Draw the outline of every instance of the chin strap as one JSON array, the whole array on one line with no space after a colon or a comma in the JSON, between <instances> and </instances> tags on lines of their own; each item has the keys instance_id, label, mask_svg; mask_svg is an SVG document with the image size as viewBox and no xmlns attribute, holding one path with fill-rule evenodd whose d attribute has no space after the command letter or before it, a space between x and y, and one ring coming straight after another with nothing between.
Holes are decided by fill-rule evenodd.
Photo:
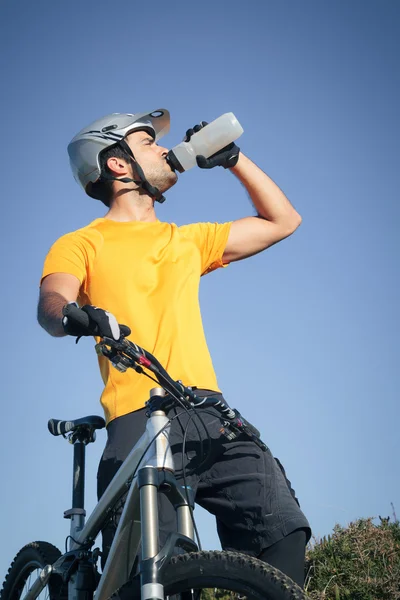
<instances>
[{"instance_id":1,"label":"chin strap","mask_svg":"<svg viewBox=\"0 0 400 600\"><path fill-rule=\"evenodd\" d=\"M134 168L138 174L139 180L132 179L127 177L121 178L117 178L106 173L102 174L102 178L108 180L116 181L120 181L124 183L134 183L138 185L143 189L153 198L159 203L163 203L166 198L163 196L158 188L151 185L147 180L143 171L143 170L135 158L130 147L128 145L125 140L121 140L119 144L123 149L133 164Z\"/></svg>"}]
</instances>

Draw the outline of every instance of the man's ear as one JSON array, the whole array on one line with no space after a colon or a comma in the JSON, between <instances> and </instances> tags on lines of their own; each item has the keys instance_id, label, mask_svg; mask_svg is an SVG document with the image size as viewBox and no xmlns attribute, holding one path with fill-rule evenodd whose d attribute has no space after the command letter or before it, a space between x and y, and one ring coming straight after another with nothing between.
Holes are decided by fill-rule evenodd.
<instances>
[{"instance_id":1,"label":"man's ear","mask_svg":"<svg viewBox=\"0 0 400 600\"><path fill-rule=\"evenodd\" d=\"M116 157L111 157L107 159L106 165L107 167L114 175L119 177L128 173L128 165L126 161L124 159Z\"/></svg>"}]
</instances>

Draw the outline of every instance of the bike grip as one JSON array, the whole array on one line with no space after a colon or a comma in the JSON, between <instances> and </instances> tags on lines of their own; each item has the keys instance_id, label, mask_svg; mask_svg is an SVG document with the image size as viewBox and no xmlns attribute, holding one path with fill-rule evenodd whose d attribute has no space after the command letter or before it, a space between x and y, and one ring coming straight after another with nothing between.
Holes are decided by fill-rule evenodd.
<instances>
[{"instance_id":1,"label":"bike grip","mask_svg":"<svg viewBox=\"0 0 400 600\"><path fill-rule=\"evenodd\" d=\"M128 326L119 324L121 335L122 337L126 337L130 335L131 334L131 330Z\"/></svg>"},{"instance_id":2,"label":"bike grip","mask_svg":"<svg viewBox=\"0 0 400 600\"><path fill-rule=\"evenodd\" d=\"M74 323L79 325L87 330L89 334L98 335L97 331L97 325L94 331L90 325L90 319L88 314L80 309L73 303L69 303L62 308L63 316L71 318ZM128 326L119 324L121 335L122 337L126 337L131 334L131 330Z\"/></svg>"},{"instance_id":3,"label":"bike grip","mask_svg":"<svg viewBox=\"0 0 400 600\"><path fill-rule=\"evenodd\" d=\"M64 316L69 317L76 323L89 330L89 324L90 322L89 315L76 306L73 302L64 306L62 310Z\"/></svg>"}]
</instances>

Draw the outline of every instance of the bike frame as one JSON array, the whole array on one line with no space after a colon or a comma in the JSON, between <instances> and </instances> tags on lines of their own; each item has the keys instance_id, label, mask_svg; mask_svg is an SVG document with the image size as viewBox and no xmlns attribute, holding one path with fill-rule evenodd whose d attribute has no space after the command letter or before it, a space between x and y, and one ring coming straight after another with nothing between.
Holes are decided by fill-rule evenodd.
<instances>
[{"instance_id":1,"label":"bike frame","mask_svg":"<svg viewBox=\"0 0 400 600\"><path fill-rule=\"evenodd\" d=\"M46 567L23 600L35 600L48 581L51 573L62 573L62 565L67 555L82 548L90 548L119 499L128 491L123 510L104 569L95 592L95 600L106 600L124 584L129 580L135 560L138 555L140 542L142 546L140 569L142 600L157 599L164 600L163 587L157 577L161 567L166 564L166 558L172 554L175 546L179 546L188 551L198 550L194 540L194 531L191 510L193 506L193 500L185 494L173 475L174 469L172 454L169 442L170 423L163 410L157 410L149 417L145 431L115 475L85 524L85 513L83 509L67 511L71 519L70 533L71 537L70 550L53 565L51 571ZM159 551L158 494L162 492L163 484L168 490L168 494L177 514L177 534L172 534L160 554ZM77 586L76 571L71 577L68 584L68 600L79 600L80 595Z\"/></svg>"},{"instance_id":2,"label":"bike frame","mask_svg":"<svg viewBox=\"0 0 400 600\"><path fill-rule=\"evenodd\" d=\"M85 524L85 511L83 507L84 453L85 444L94 440L94 428L88 437L77 435L74 439L74 467L73 508L65 512L64 517L71 518L71 538L70 551L59 558L54 564L44 567L30 590L22 600L35 600L46 585L52 573L62 576L63 581L68 581L68 600L86 600L96 587L95 600L106 600L124 584L129 581L141 542L142 546L140 568L141 600L164 600L162 574L177 546L187 552L198 551L198 546L194 542L194 528L192 514L194 503L190 490L179 485L174 476L174 465L169 442L170 422L163 409L172 405L163 403L165 393L170 394L185 410L202 407L215 407L224 421L220 433L233 440L240 434L244 434L266 452L267 447L260 439L260 434L253 426L243 419L238 411L232 409L219 399L207 398L199 400L191 389L173 380L153 355L126 339L116 341L110 338L104 338L95 346L98 354L106 356L118 371L124 372L131 367L142 372L142 366L153 372L162 387L152 389L148 405L150 416L144 433L121 466ZM114 510L116 504L127 491L127 496L122 513L103 572L97 586L79 574L79 566L90 568L91 549L97 536ZM170 533L160 553L159 547L158 496L160 492L167 494L176 511L177 517L177 533ZM64 315L73 312L78 320L84 321L83 326L88 327L85 314L70 303L65 309Z\"/></svg>"}]
</instances>

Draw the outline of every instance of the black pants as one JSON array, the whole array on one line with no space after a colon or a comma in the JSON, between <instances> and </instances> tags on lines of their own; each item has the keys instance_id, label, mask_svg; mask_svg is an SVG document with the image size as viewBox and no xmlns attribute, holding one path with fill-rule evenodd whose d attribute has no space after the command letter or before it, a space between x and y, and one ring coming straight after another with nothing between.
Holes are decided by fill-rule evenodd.
<instances>
[{"instance_id":1,"label":"black pants","mask_svg":"<svg viewBox=\"0 0 400 600\"><path fill-rule=\"evenodd\" d=\"M197 503L215 515L218 533L223 550L239 551L272 563L302 585L304 580L304 563L305 545L311 535L311 531L282 465L268 450L264 452L255 444L244 437L229 442L220 432L221 422L218 414L214 409L200 410L203 424L197 418L192 419L180 408L171 410L167 417L174 418L171 424L170 442L178 481L182 481L185 468L187 484L192 487ZM147 420L144 408L111 421L107 427L108 439L99 467L98 476L98 498L102 495L116 472L144 431ZM176 514L167 498L160 494L159 506L160 516L160 544L164 542L169 532L176 529ZM106 558L116 530L119 515L103 531L103 553ZM207 390L196 390L197 395L202 397L219 394ZM289 565L279 556L283 555L290 557ZM186 445L183 453L183 439L186 432ZM279 561L280 567L272 561Z\"/></svg>"}]
</instances>

